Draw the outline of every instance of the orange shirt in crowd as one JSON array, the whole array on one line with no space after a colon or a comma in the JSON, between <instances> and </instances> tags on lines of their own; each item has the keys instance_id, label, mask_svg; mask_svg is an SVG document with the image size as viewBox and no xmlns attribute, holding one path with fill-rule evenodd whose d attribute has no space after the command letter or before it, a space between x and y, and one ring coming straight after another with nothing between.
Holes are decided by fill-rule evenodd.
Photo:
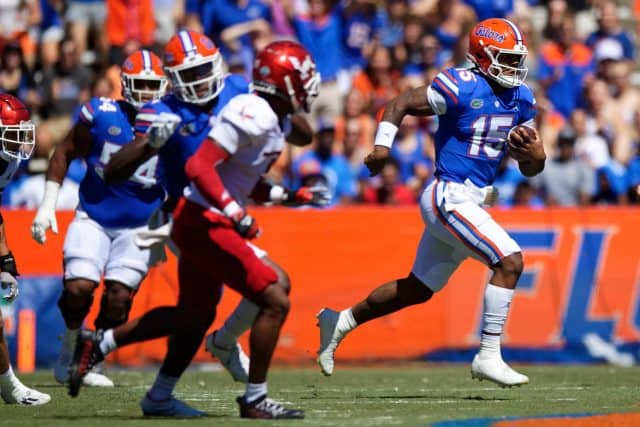
<instances>
[{"instance_id":1,"label":"orange shirt in crowd","mask_svg":"<svg viewBox=\"0 0 640 427\"><path fill-rule=\"evenodd\" d=\"M152 4L152 0L106 0L107 11L106 28L108 39L110 45L121 46L127 41L132 39L140 41L142 45L151 45L154 41L155 21Z\"/></svg>"}]
</instances>

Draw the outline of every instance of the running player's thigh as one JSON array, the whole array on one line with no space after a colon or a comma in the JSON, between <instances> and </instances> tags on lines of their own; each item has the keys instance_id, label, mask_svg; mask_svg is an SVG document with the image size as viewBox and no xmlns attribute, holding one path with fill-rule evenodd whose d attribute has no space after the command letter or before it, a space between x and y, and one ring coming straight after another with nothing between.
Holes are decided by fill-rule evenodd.
<instances>
[{"instance_id":1,"label":"running player's thigh","mask_svg":"<svg viewBox=\"0 0 640 427\"><path fill-rule=\"evenodd\" d=\"M150 249L141 249L135 243L135 234L147 227L138 227L138 228L114 230L110 230L110 234L112 238L111 248L105 270L105 279L121 283L134 290L137 290L140 284L148 272L148 268L150 253Z\"/></svg>"},{"instance_id":2,"label":"running player's thigh","mask_svg":"<svg viewBox=\"0 0 640 427\"><path fill-rule=\"evenodd\" d=\"M225 226L216 226L210 228L207 233L210 240L210 251L215 254L215 263L218 267L218 271L221 281L245 296L251 299L256 295L260 293L269 285L278 282L278 275L274 269L262 261L248 242L233 229Z\"/></svg>"},{"instance_id":3,"label":"running player's thigh","mask_svg":"<svg viewBox=\"0 0 640 427\"><path fill-rule=\"evenodd\" d=\"M64 242L63 249L64 277L67 280L80 279L86 279L95 282L100 282L110 251L110 239L105 230L98 224L85 215L77 214L69 226Z\"/></svg>"},{"instance_id":4,"label":"running player's thigh","mask_svg":"<svg viewBox=\"0 0 640 427\"><path fill-rule=\"evenodd\" d=\"M521 251L519 246L485 209L471 202L456 205L454 210L447 211L442 208L438 210L437 221L432 229L433 233L442 240L462 250L466 249L470 256L490 266L494 265L507 256Z\"/></svg>"},{"instance_id":5,"label":"running player's thigh","mask_svg":"<svg viewBox=\"0 0 640 427\"><path fill-rule=\"evenodd\" d=\"M412 269L412 273L426 286L433 292L437 292L445 286L451 276L467 256L467 252L438 238L426 228L419 243Z\"/></svg>"}]
</instances>

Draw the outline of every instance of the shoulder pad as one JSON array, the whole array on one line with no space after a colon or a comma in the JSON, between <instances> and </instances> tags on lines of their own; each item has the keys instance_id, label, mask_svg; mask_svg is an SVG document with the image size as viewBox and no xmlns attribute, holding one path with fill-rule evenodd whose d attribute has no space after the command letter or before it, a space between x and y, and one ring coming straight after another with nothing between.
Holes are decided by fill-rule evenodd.
<instances>
[{"instance_id":1,"label":"shoulder pad","mask_svg":"<svg viewBox=\"0 0 640 427\"><path fill-rule=\"evenodd\" d=\"M266 101L258 96L251 94L243 94L235 97L224 107L220 114L219 119L225 120L231 123L239 130L248 135L253 137L262 135L277 127L278 127L278 118Z\"/></svg>"},{"instance_id":2,"label":"shoulder pad","mask_svg":"<svg viewBox=\"0 0 640 427\"><path fill-rule=\"evenodd\" d=\"M236 74L229 74L225 79L225 87L233 88L235 92L240 93L249 93L250 82L244 77L240 75Z\"/></svg>"},{"instance_id":3,"label":"shoulder pad","mask_svg":"<svg viewBox=\"0 0 640 427\"><path fill-rule=\"evenodd\" d=\"M462 68L448 68L443 70L435 77L431 86L443 96L449 108L454 108L459 104L461 99L466 99L468 94L474 90L478 82L479 76L471 70Z\"/></svg>"}]
</instances>

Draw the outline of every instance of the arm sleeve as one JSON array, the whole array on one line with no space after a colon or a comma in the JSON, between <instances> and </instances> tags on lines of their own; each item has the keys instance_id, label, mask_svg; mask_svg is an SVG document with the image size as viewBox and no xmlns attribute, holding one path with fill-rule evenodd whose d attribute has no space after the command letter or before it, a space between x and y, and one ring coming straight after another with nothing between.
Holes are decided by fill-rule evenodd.
<instances>
[{"instance_id":1,"label":"arm sleeve","mask_svg":"<svg viewBox=\"0 0 640 427\"><path fill-rule=\"evenodd\" d=\"M442 94L436 90L430 85L427 89L427 99L430 105L434 112L438 115L443 115L447 112L447 107L446 100Z\"/></svg>"},{"instance_id":2,"label":"arm sleeve","mask_svg":"<svg viewBox=\"0 0 640 427\"><path fill-rule=\"evenodd\" d=\"M201 145L196 152L187 162L185 168L185 173L205 199L215 207L222 210L233 200L225 188L223 183L217 171L216 166L231 156L215 141L211 139L206 139Z\"/></svg>"},{"instance_id":3,"label":"arm sleeve","mask_svg":"<svg viewBox=\"0 0 640 427\"><path fill-rule=\"evenodd\" d=\"M82 105L80 109L79 117L80 121L84 123L90 127L92 126L96 118L97 112L93 104L93 100L91 100Z\"/></svg>"}]
</instances>

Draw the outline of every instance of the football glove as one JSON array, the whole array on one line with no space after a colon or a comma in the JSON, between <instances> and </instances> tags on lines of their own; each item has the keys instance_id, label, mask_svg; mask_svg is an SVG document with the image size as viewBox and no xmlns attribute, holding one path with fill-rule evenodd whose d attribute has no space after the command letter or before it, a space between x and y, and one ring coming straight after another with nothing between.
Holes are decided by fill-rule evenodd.
<instances>
[{"instance_id":1,"label":"football glove","mask_svg":"<svg viewBox=\"0 0 640 427\"><path fill-rule=\"evenodd\" d=\"M4 301L9 303L13 301L19 294L18 282L14 276L8 272L2 271L0 274L0 284L3 290L8 288L8 291L2 298Z\"/></svg>"},{"instance_id":2,"label":"football glove","mask_svg":"<svg viewBox=\"0 0 640 427\"><path fill-rule=\"evenodd\" d=\"M0 271L8 273L15 277L20 275L18 271L14 256L11 251L6 255L0 256Z\"/></svg>"},{"instance_id":3,"label":"football glove","mask_svg":"<svg viewBox=\"0 0 640 427\"><path fill-rule=\"evenodd\" d=\"M8 293L3 296L3 300L7 302L11 302L19 295L18 284L16 277L19 276L16 263L13 255L10 251L8 255L0 256L0 286L4 289L9 289Z\"/></svg>"},{"instance_id":4,"label":"football glove","mask_svg":"<svg viewBox=\"0 0 640 427\"><path fill-rule=\"evenodd\" d=\"M57 200L60 184L53 181L47 181L45 185L45 191L42 203L37 212L32 223L31 230L33 239L40 244L44 244L46 240L46 231L50 228L54 234L58 234L58 229L55 211L55 207Z\"/></svg>"},{"instance_id":5,"label":"football glove","mask_svg":"<svg viewBox=\"0 0 640 427\"><path fill-rule=\"evenodd\" d=\"M224 212L226 215L232 222L236 231L243 237L250 240L257 237L262 233L255 219L251 216L234 201L233 201L224 208Z\"/></svg>"},{"instance_id":6,"label":"football glove","mask_svg":"<svg viewBox=\"0 0 640 427\"><path fill-rule=\"evenodd\" d=\"M315 206L322 207L326 206L330 203L332 198L330 189L326 186L322 184L318 184L310 187L302 187L297 190L287 190L283 204L290 206L310 205Z\"/></svg>"},{"instance_id":7,"label":"football glove","mask_svg":"<svg viewBox=\"0 0 640 427\"><path fill-rule=\"evenodd\" d=\"M163 112L159 114L149 127L147 132L148 140L147 144L153 148L158 149L165 145L181 122L181 117L175 114Z\"/></svg>"}]
</instances>

